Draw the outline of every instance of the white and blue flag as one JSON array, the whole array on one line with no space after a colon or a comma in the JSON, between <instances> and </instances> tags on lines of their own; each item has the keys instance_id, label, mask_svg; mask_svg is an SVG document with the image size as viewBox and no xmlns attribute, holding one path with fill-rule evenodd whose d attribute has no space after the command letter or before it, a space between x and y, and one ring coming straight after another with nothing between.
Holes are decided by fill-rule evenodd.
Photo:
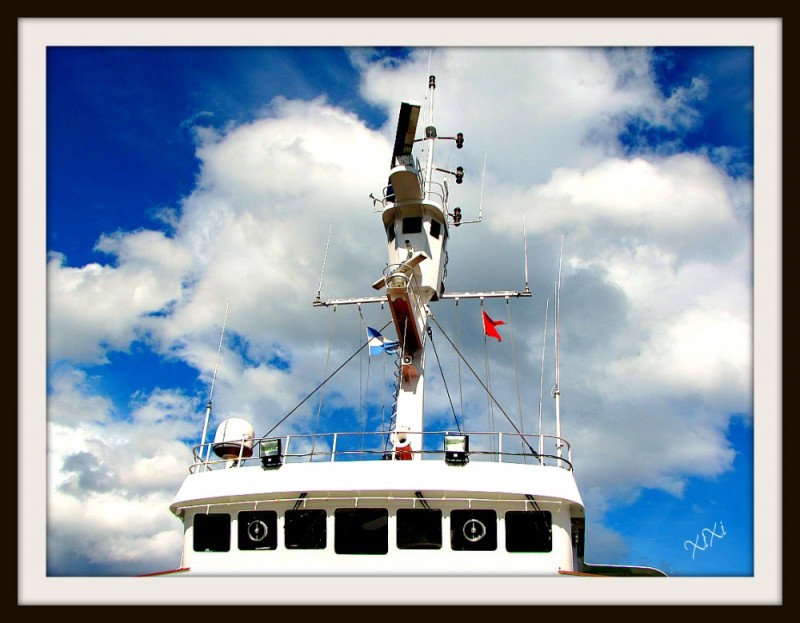
<instances>
[{"instance_id":1,"label":"white and blue flag","mask_svg":"<svg viewBox=\"0 0 800 623\"><path fill-rule=\"evenodd\" d=\"M387 340L380 332L373 328L367 326L367 332L370 356L376 355L382 352L392 354L396 353L400 345L399 341L395 340Z\"/></svg>"}]
</instances>

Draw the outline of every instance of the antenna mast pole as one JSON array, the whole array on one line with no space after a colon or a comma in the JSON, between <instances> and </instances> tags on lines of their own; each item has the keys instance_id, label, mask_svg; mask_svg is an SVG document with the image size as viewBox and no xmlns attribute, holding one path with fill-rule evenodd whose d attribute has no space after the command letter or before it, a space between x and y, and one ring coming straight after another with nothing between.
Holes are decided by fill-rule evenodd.
<instances>
[{"instance_id":1,"label":"antenna mast pole","mask_svg":"<svg viewBox=\"0 0 800 623\"><path fill-rule=\"evenodd\" d=\"M487 158L485 154L482 174L481 183L481 187L479 205L479 211L478 222L482 222L482 205L484 189L485 175L486 164Z\"/></svg>"},{"instance_id":2,"label":"antenna mast pole","mask_svg":"<svg viewBox=\"0 0 800 623\"><path fill-rule=\"evenodd\" d=\"M544 322L542 356L541 367L539 413L538 433L539 435L539 452L540 456L544 455L542 429L542 418L543 404L542 406L544 375L545 352L546 346L546 339L549 304L549 297L546 302L545 318Z\"/></svg>"},{"instance_id":3,"label":"antenna mast pole","mask_svg":"<svg viewBox=\"0 0 800 623\"><path fill-rule=\"evenodd\" d=\"M558 278L555 288L555 363L555 385L553 393L556 405L556 449L559 460L562 456L561 426L560 411L560 356L559 339L560 301L560 291L563 251L563 234L562 236Z\"/></svg>"},{"instance_id":4,"label":"antenna mast pole","mask_svg":"<svg viewBox=\"0 0 800 623\"><path fill-rule=\"evenodd\" d=\"M529 292L530 290L529 286L528 263L528 256L527 241L525 221L525 214L523 214L523 233L524 245L525 267L525 283L524 292Z\"/></svg>"},{"instance_id":5,"label":"antenna mast pole","mask_svg":"<svg viewBox=\"0 0 800 623\"><path fill-rule=\"evenodd\" d=\"M224 335L230 301L228 301L226 307L222 330L220 339L216 361L213 374L207 406L201 441L201 452L203 445L205 445L208 426L212 409L212 400L213 392L220 356ZM205 462L207 464L210 453L210 443L209 446L206 450Z\"/></svg>"},{"instance_id":6,"label":"antenna mast pole","mask_svg":"<svg viewBox=\"0 0 800 623\"><path fill-rule=\"evenodd\" d=\"M329 248L331 233L332 225L329 225L329 230L323 262L321 272L320 280L316 299L315 303L321 303L320 299L322 286L324 275L325 267Z\"/></svg>"},{"instance_id":7,"label":"antenna mast pole","mask_svg":"<svg viewBox=\"0 0 800 623\"><path fill-rule=\"evenodd\" d=\"M434 148L435 140L437 135L433 122L434 96L435 88L435 75L429 75L429 95L428 124L425 130L425 136L427 144L427 156L425 184L429 185L432 179ZM423 196L427 196L427 189L423 187Z\"/></svg>"}]
</instances>

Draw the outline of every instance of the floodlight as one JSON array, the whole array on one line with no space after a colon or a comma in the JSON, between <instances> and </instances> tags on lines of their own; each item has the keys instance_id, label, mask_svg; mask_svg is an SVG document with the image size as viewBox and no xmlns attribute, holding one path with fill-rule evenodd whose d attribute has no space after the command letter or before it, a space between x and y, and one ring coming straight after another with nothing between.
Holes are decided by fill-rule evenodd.
<instances>
[{"instance_id":1,"label":"floodlight","mask_svg":"<svg viewBox=\"0 0 800 623\"><path fill-rule=\"evenodd\" d=\"M469 439L468 435L451 435L449 434L444 436L445 458L445 462L449 464L462 465L468 462L469 446Z\"/></svg>"},{"instance_id":2,"label":"floodlight","mask_svg":"<svg viewBox=\"0 0 800 623\"><path fill-rule=\"evenodd\" d=\"M280 438L273 438L271 439L266 439L261 441L260 446L260 453L262 464L264 469L281 467L282 463L282 444Z\"/></svg>"}]
</instances>

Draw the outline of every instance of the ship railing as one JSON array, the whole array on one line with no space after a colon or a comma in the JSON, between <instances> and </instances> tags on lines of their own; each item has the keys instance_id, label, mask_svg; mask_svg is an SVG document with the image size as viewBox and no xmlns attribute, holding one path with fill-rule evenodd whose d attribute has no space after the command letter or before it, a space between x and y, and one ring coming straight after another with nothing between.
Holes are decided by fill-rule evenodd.
<instances>
[{"instance_id":1,"label":"ship railing","mask_svg":"<svg viewBox=\"0 0 800 623\"><path fill-rule=\"evenodd\" d=\"M404 290L408 298L409 304L413 311L412 317L416 319L417 331L421 333L424 328L425 316L423 304L417 291L419 282L406 262L387 265L383 270L384 276L384 280L387 290Z\"/></svg>"},{"instance_id":2,"label":"ship railing","mask_svg":"<svg viewBox=\"0 0 800 623\"><path fill-rule=\"evenodd\" d=\"M407 265L404 263L388 264L383 270L384 279L387 289L400 288L408 291L411 280L410 270L407 272L403 272Z\"/></svg>"},{"instance_id":3,"label":"ship railing","mask_svg":"<svg viewBox=\"0 0 800 623\"><path fill-rule=\"evenodd\" d=\"M194 447L194 460L189 473L235 467L253 466L270 467L290 463L315 462L341 462L385 460L446 460L445 438L456 433L445 431L415 433L411 431L409 435L418 434L423 441L422 448L402 452L392 447L390 432L347 432L289 435L251 439L239 445L239 456L218 457L214 450L215 443ZM526 464L532 466L553 466L572 471L571 446L565 439L550 435L529 434L496 431L459 433L469 436L469 445L466 462L488 462ZM263 458L262 445L275 447L274 440L280 440L280 456L278 462L267 465ZM231 447L229 440L225 445Z\"/></svg>"},{"instance_id":4,"label":"ship railing","mask_svg":"<svg viewBox=\"0 0 800 623\"><path fill-rule=\"evenodd\" d=\"M436 204L445 210L449 196L447 185L434 181L424 182L419 171L417 174L420 187L423 191L423 199L427 202ZM373 212L378 212L392 205L396 202L396 196L391 185L383 186L381 199L373 198ZM380 210L376 208L377 204L381 206Z\"/></svg>"},{"instance_id":5,"label":"ship railing","mask_svg":"<svg viewBox=\"0 0 800 623\"><path fill-rule=\"evenodd\" d=\"M410 155L395 156L392 164L393 168L396 167L411 168L416 175L418 186L423 192L423 197L425 185L418 159ZM373 199L373 212L377 212L375 205L380 204L382 209L392 206L396 201L396 196L391 184L383 187L381 200L371 195Z\"/></svg>"},{"instance_id":6,"label":"ship railing","mask_svg":"<svg viewBox=\"0 0 800 623\"><path fill-rule=\"evenodd\" d=\"M424 196L427 201L437 202L442 208L446 207L448 196L447 188L441 182L429 181L424 184Z\"/></svg>"},{"instance_id":7,"label":"ship railing","mask_svg":"<svg viewBox=\"0 0 800 623\"><path fill-rule=\"evenodd\" d=\"M374 201L373 206L373 212L378 212L385 208L394 204L396 199L393 189L391 185L388 185L382 188L382 198L379 200L373 197ZM381 206L381 210L375 209L374 206L378 204L378 202Z\"/></svg>"}]
</instances>

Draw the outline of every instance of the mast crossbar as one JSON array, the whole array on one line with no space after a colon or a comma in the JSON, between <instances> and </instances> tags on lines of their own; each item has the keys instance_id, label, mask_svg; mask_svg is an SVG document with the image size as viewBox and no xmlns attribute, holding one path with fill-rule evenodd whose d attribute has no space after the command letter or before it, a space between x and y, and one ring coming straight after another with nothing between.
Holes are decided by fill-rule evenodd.
<instances>
[{"instance_id":1,"label":"mast crossbar","mask_svg":"<svg viewBox=\"0 0 800 623\"><path fill-rule=\"evenodd\" d=\"M449 300L488 298L525 298L533 296L531 290L524 290L522 291L508 291L474 292L446 293L438 298ZM379 296L377 297L347 298L341 299L317 300L313 301L313 305L319 307L324 307L342 305L364 304L377 303L388 303L386 296Z\"/></svg>"}]
</instances>

